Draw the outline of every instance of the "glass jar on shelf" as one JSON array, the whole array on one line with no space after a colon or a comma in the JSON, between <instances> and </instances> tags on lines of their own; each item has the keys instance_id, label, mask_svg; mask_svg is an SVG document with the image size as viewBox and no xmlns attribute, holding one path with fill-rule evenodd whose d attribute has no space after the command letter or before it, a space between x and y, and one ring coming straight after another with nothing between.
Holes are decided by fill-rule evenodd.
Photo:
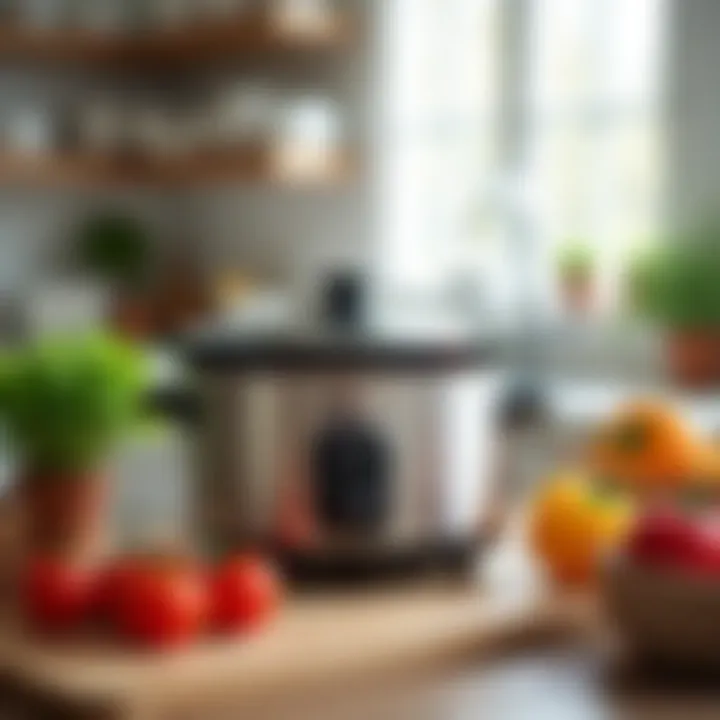
<instances>
[{"instance_id":1,"label":"glass jar on shelf","mask_svg":"<svg viewBox=\"0 0 720 720\"><path fill-rule=\"evenodd\" d=\"M314 33L323 32L331 26L336 17L336 4L331 0L272 0L271 8L274 19L281 27L295 33Z\"/></svg>"},{"instance_id":2,"label":"glass jar on shelf","mask_svg":"<svg viewBox=\"0 0 720 720\"><path fill-rule=\"evenodd\" d=\"M169 132L172 137L173 154L180 157L188 158L201 155L206 155L216 148L211 114L206 103L195 101L172 106L167 114Z\"/></svg>"},{"instance_id":3,"label":"glass jar on shelf","mask_svg":"<svg viewBox=\"0 0 720 720\"><path fill-rule=\"evenodd\" d=\"M277 125L273 154L274 164L283 175L296 176L310 176L323 175L331 172L337 168L342 140L342 125L340 109L335 101L325 97L306 96L288 102L280 116Z\"/></svg>"},{"instance_id":4,"label":"glass jar on shelf","mask_svg":"<svg viewBox=\"0 0 720 720\"><path fill-rule=\"evenodd\" d=\"M56 143L56 133L52 115L50 108L34 104L30 104L14 109L5 116L4 123L4 145L10 153L21 155L44 155L54 152Z\"/></svg>"},{"instance_id":5,"label":"glass jar on shelf","mask_svg":"<svg viewBox=\"0 0 720 720\"><path fill-rule=\"evenodd\" d=\"M273 135L281 102L276 90L268 84L258 82L253 84L243 83L223 89L218 95L213 111L218 143L222 146L231 148L268 145Z\"/></svg>"},{"instance_id":6,"label":"glass jar on shelf","mask_svg":"<svg viewBox=\"0 0 720 720\"><path fill-rule=\"evenodd\" d=\"M175 157L183 152L184 146L176 123L167 108L143 103L133 108L129 130L131 148L134 153L144 158L157 159L165 159Z\"/></svg>"},{"instance_id":7,"label":"glass jar on shelf","mask_svg":"<svg viewBox=\"0 0 720 720\"><path fill-rule=\"evenodd\" d=\"M83 150L92 154L105 155L111 155L121 152L127 144L127 116L125 107L116 98L99 97L90 100L83 104L80 110L78 121L78 130L79 144Z\"/></svg>"}]
</instances>

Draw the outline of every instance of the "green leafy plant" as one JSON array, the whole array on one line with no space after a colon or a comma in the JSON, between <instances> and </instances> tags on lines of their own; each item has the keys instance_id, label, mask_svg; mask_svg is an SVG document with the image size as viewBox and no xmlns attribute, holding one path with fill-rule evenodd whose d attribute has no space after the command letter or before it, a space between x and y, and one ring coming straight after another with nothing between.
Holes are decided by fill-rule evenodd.
<instances>
[{"instance_id":1,"label":"green leafy plant","mask_svg":"<svg viewBox=\"0 0 720 720\"><path fill-rule=\"evenodd\" d=\"M106 280L130 287L136 286L145 280L152 261L149 235L141 222L131 216L118 212L105 212L89 217L80 230L78 242L78 252L80 263L91 272Z\"/></svg>"},{"instance_id":2,"label":"green leafy plant","mask_svg":"<svg viewBox=\"0 0 720 720\"><path fill-rule=\"evenodd\" d=\"M4 356L0 365L0 412L24 467L36 474L54 476L94 470L104 461L122 435L139 419L145 373L141 356L134 348L108 336L99 335L34 344Z\"/></svg>"},{"instance_id":3,"label":"green leafy plant","mask_svg":"<svg viewBox=\"0 0 720 720\"><path fill-rule=\"evenodd\" d=\"M589 277L593 273L595 262L595 257L591 247L584 243L577 241L573 241L562 246L558 254L558 265L561 276L567 279L580 279Z\"/></svg>"},{"instance_id":4,"label":"green leafy plant","mask_svg":"<svg viewBox=\"0 0 720 720\"><path fill-rule=\"evenodd\" d=\"M669 239L664 243L651 267L646 270L646 279L649 313L654 319L670 329L720 329L720 225L715 231L711 226Z\"/></svg>"},{"instance_id":5,"label":"green leafy plant","mask_svg":"<svg viewBox=\"0 0 720 720\"><path fill-rule=\"evenodd\" d=\"M658 275L662 254L657 247L650 246L634 251L629 257L624 273L624 283L627 303L632 311L641 316L647 316L651 311L653 286Z\"/></svg>"}]
</instances>

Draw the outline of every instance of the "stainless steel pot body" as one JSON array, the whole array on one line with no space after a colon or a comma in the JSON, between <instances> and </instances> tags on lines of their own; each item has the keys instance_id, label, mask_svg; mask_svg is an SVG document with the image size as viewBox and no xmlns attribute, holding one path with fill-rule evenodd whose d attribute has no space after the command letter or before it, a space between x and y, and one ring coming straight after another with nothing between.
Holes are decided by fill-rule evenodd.
<instances>
[{"instance_id":1,"label":"stainless steel pot body","mask_svg":"<svg viewBox=\"0 0 720 720\"><path fill-rule=\"evenodd\" d=\"M271 372L249 371L205 376L202 382L203 420L198 446L197 499L199 537L209 552L223 552L245 541L297 542L322 550L343 545L404 546L443 538L457 539L473 535L490 491L494 437L493 412L497 383L491 374L438 372L408 374L373 370L353 373ZM365 447L372 441L379 448L374 463L361 463L367 474L383 475L368 479L383 496L381 516L370 529L341 531L318 511L318 489L321 485L318 446L336 429L346 423L363 428ZM339 453L341 466L359 443L352 443ZM342 483L342 469L335 479L324 478L326 483Z\"/></svg>"}]
</instances>

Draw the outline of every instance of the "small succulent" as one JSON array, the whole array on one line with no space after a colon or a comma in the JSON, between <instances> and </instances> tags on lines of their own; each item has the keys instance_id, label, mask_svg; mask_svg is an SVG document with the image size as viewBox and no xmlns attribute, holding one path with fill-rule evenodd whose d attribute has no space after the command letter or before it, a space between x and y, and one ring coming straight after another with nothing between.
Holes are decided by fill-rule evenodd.
<instances>
[{"instance_id":1,"label":"small succulent","mask_svg":"<svg viewBox=\"0 0 720 720\"><path fill-rule=\"evenodd\" d=\"M558 256L558 265L562 277L569 279L580 279L585 278L591 275L593 271L595 263L595 257L591 247L587 244L579 241L573 241L563 245L560 249Z\"/></svg>"}]
</instances>

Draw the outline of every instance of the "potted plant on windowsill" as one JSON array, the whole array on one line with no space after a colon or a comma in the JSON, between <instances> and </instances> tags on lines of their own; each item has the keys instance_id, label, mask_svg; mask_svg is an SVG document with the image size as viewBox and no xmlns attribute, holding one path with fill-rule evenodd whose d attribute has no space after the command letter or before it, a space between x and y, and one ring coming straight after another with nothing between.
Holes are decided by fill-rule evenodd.
<instances>
[{"instance_id":1,"label":"potted plant on windowsill","mask_svg":"<svg viewBox=\"0 0 720 720\"><path fill-rule=\"evenodd\" d=\"M649 315L662 326L666 334L668 367L674 379L687 386L703 386L720 381L720 231L704 230L666 241L649 279Z\"/></svg>"},{"instance_id":2,"label":"potted plant on windowsill","mask_svg":"<svg viewBox=\"0 0 720 720\"><path fill-rule=\"evenodd\" d=\"M657 273L657 268L662 256L657 247L646 247L641 250L637 250L629 257L623 273L622 282L623 304L625 310L635 317L645 318L650 311L652 284Z\"/></svg>"},{"instance_id":3,"label":"potted plant on windowsill","mask_svg":"<svg viewBox=\"0 0 720 720\"><path fill-rule=\"evenodd\" d=\"M73 557L84 556L93 548L102 519L107 482L105 465L115 445L139 417L144 378L141 358L133 348L109 337L97 337L40 343L13 352L3 358L0 368L0 411L18 464L17 493L25 539L25 549L32 553L50 553Z\"/></svg>"},{"instance_id":4,"label":"potted plant on windowsill","mask_svg":"<svg viewBox=\"0 0 720 720\"><path fill-rule=\"evenodd\" d=\"M595 287L595 259L591 248L586 244L575 241L562 246L558 256L558 267L561 295L564 307L569 311L575 314L584 314L590 310L594 301Z\"/></svg>"},{"instance_id":5,"label":"potted plant on windowsill","mask_svg":"<svg viewBox=\"0 0 720 720\"><path fill-rule=\"evenodd\" d=\"M141 339L151 335L154 329L154 315L153 300L148 289L149 277L152 266L151 240L143 224L132 216L121 212L105 211L94 215L87 219L80 229L77 249L81 266L95 277L109 285L113 296L113 302L110 319L114 329L129 338Z\"/></svg>"}]
</instances>

